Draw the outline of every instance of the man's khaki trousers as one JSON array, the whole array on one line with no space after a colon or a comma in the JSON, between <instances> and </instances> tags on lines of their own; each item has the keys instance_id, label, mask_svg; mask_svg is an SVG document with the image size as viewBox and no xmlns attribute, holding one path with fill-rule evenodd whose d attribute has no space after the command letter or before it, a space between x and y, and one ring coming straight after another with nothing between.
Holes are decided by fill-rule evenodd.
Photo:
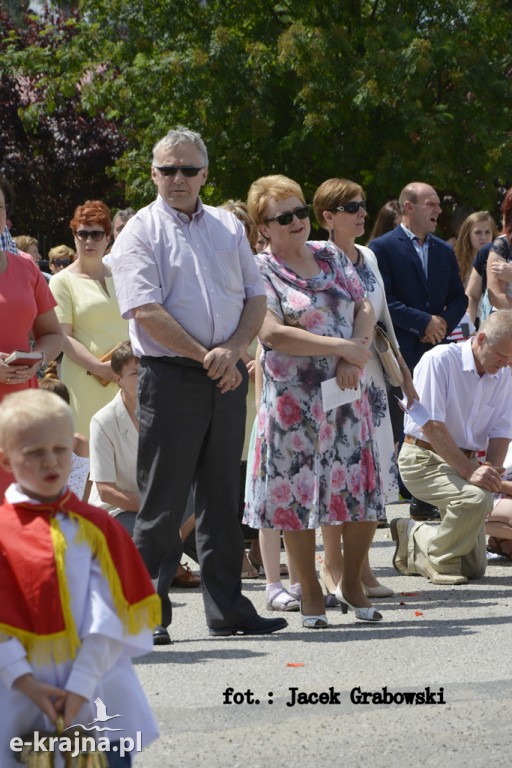
<instances>
[{"instance_id":1,"label":"man's khaki trousers","mask_svg":"<svg viewBox=\"0 0 512 768\"><path fill-rule=\"evenodd\" d=\"M426 559L439 574L461 574L470 579L482 578L486 568L486 553L484 527L484 520L493 508L493 496L490 492L469 483L437 454L429 450L405 443L402 447L398 461L401 476L406 486L415 497L440 507L441 524L418 523L410 530L408 552L408 567L410 573L422 573Z\"/></svg>"}]
</instances>

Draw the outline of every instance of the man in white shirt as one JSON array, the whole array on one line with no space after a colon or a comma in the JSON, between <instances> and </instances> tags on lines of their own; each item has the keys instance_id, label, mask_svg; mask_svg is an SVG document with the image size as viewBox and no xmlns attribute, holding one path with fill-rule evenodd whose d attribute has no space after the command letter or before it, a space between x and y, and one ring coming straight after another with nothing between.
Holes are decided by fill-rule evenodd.
<instances>
[{"instance_id":1,"label":"man in white shirt","mask_svg":"<svg viewBox=\"0 0 512 768\"><path fill-rule=\"evenodd\" d=\"M502 469L509 442L512 437L512 374L509 366L512 362L512 310L502 310L491 315L473 338L464 343L439 346L424 354L414 371L414 384L429 418L425 423L406 414L404 422L405 440L399 456L399 468L404 481L415 497L439 506L442 521L438 527L401 518L392 520L392 536L397 545L393 563L401 574L420 574L437 584L461 584L484 575L486 566L484 519L493 508L493 494L500 491ZM477 456L483 451L486 455L485 463L479 464Z\"/></svg>"},{"instance_id":2,"label":"man in white shirt","mask_svg":"<svg viewBox=\"0 0 512 768\"><path fill-rule=\"evenodd\" d=\"M173 615L160 563L168 556L178 565L182 551L179 530L191 486L195 486L196 512L196 540L202 576L207 623L211 635L262 634L278 631L288 623L282 618L259 618L252 603L241 593L243 539L238 519L240 463L244 437L247 372L240 358L259 329L266 311L265 291L242 223L229 211L204 205L198 195L208 175L208 153L200 135L181 127L170 132L154 146L151 175L158 192L157 199L130 219L112 247L111 262L121 313L128 319L133 352L140 358L139 385L140 425L137 478L142 500L135 524L134 540L153 579L157 579L163 610L162 625L155 630L154 641L160 645L171 642L166 629Z\"/></svg>"}]
</instances>

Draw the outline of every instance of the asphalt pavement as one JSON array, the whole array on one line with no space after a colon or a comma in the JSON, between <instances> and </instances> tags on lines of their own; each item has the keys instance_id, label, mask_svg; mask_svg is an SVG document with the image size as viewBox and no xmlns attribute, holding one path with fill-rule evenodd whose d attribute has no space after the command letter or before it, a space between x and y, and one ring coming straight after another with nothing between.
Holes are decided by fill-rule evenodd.
<instances>
[{"instance_id":1,"label":"asphalt pavement","mask_svg":"<svg viewBox=\"0 0 512 768\"><path fill-rule=\"evenodd\" d=\"M329 628L322 630L303 630L298 612L285 614L290 626L269 637L208 638L200 590L172 590L174 612L171 634L174 643L134 662L159 724L161 737L135 759L136 768L176 767L183 768L277 768L328 765L355 768L359 766L405 768L448 764L450 768L505 764L512 739L512 700L509 668L511 643L512 563L501 559L490 560L485 578L462 586L437 587L421 577L401 576L391 567L394 548L389 529L377 530L370 561L379 580L395 590L394 596L376 601L385 619L375 624L355 620L354 613L343 616L339 608L328 610ZM265 581L261 579L244 581L244 590L262 615L270 615L265 609ZM388 506L388 519L408 515L408 505ZM320 565L322 554L320 537L316 553Z\"/></svg>"}]
</instances>

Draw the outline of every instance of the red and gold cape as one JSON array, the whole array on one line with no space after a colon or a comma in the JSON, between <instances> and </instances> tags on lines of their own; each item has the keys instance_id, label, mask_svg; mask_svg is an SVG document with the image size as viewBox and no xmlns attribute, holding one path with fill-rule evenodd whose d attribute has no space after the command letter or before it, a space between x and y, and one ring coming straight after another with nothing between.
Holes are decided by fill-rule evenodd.
<instances>
[{"instance_id":1,"label":"red and gold cape","mask_svg":"<svg viewBox=\"0 0 512 768\"><path fill-rule=\"evenodd\" d=\"M0 640L16 637L25 647L29 661L61 663L75 657L80 645L80 640L72 613L65 568L66 540L57 518L57 513L63 513L76 522L78 528L75 543L87 543L94 557L98 560L102 573L108 584L116 612L123 625L126 634L137 634L144 628L152 629L161 622L161 603L154 590L147 570L127 531L107 513L81 501L67 488L55 502L42 504L23 502L12 504L6 501L0 508L0 582L2 593L0 601ZM84 580L90 576L84 573Z\"/></svg>"}]
</instances>

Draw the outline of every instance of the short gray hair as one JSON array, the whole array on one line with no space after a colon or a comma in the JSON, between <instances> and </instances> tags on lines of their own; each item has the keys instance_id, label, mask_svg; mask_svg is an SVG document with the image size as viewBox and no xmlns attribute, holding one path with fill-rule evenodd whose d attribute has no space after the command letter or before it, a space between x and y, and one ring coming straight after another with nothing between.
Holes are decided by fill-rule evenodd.
<instances>
[{"instance_id":1,"label":"short gray hair","mask_svg":"<svg viewBox=\"0 0 512 768\"><path fill-rule=\"evenodd\" d=\"M512 310L508 309L502 309L491 313L480 327L477 334L484 333L488 342L493 345L498 343L502 338L507 337L512 338Z\"/></svg>"},{"instance_id":2,"label":"short gray hair","mask_svg":"<svg viewBox=\"0 0 512 768\"><path fill-rule=\"evenodd\" d=\"M200 134L182 126L178 126L171 130L153 146L153 158L152 162L154 166L156 162L156 157L160 150L171 150L178 145L187 144L191 144L197 148L202 157L202 162L204 167L208 167L208 155L206 146Z\"/></svg>"},{"instance_id":3,"label":"short gray hair","mask_svg":"<svg viewBox=\"0 0 512 768\"><path fill-rule=\"evenodd\" d=\"M128 220L134 216L135 212L133 208L129 207L127 208L118 210L114 216L112 220L112 226L114 227L115 223L119 220L126 224Z\"/></svg>"}]
</instances>

